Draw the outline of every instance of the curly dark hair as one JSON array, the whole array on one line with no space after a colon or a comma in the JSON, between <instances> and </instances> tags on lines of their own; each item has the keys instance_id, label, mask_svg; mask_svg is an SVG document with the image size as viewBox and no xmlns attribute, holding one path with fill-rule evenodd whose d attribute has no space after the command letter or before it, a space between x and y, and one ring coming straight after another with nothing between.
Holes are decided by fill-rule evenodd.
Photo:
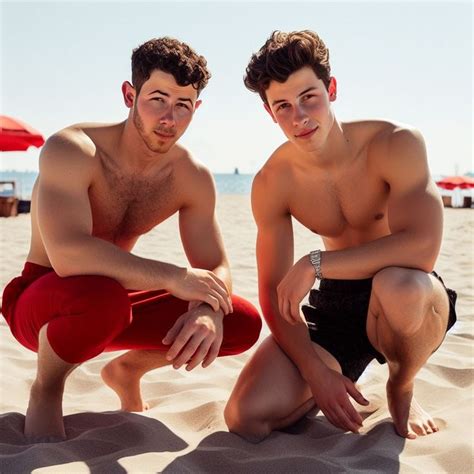
<instances>
[{"instance_id":1,"label":"curly dark hair","mask_svg":"<svg viewBox=\"0 0 474 474\"><path fill-rule=\"evenodd\" d=\"M149 78L153 70L157 69L173 75L179 86L186 86L190 84L197 90L198 95L203 90L211 76L207 68L207 62L205 58L199 55L189 46L185 43L173 38L166 37L149 40L133 50L132 59L132 83L136 90L138 95L143 85Z\"/></svg>"},{"instance_id":2,"label":"curly dark hair","mask_svg":"<svg viewBox=\"0 0 474 474\"><path fill-rule=\"evenodd\" d=\"M315 32L307 30L287 33L275 30L258 52L253 54L247 67L244 79L245 86L251 91L259 93L263 101L267 104L266 91L272 80L279 82L285 82L292 73L306 66L311 66L318 78L322 80L328 90L331 76L330 75L329 51L323 41Z\"/></svg>"}]
</instances>

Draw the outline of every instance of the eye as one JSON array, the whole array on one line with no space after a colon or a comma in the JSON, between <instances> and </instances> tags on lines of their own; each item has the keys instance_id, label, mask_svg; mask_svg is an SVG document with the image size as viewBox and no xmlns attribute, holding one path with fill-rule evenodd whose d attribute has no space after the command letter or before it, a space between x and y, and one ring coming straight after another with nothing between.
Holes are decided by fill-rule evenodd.
<instances>
[{"instance_id":1,"label":"eye","mask_svg":"<svg viewBox=\"0 0 474 474\"><path fill-rule=\"evenodd\" d=\"M283 103L281 104L277 107L277 111L283 110L289 107L291 105L287 103Z\"/></svg>"},{"instance_id":2,"label":"eye","mask_svg":"<svg viewBox=\"0 0 474 474\"><path fill-rule=\"evenodd\" d=\"M189 108L187 104L183 103L178 103L177 106L184 108L187 110L189 110Z\"/></svg>"},{"instance_id":3,"label":"eye","mask_svg":"<svg viewBox=\"0 0 474 474\"><path fill-rule=\"evenodd\" d=\"M154 97L150 100L161 102L163 102L163 99L160 97Z\"/></svg>"},{"instance_id":4,"label":"eye","mask_svg":"<svg viewBox=\"0 0 474 474\"><path fill-rule=\"evenodd\" d=\"M307 94L303 96L303 100L306 101L316 97L314 94Z\"/></svg>"}]
</instances>

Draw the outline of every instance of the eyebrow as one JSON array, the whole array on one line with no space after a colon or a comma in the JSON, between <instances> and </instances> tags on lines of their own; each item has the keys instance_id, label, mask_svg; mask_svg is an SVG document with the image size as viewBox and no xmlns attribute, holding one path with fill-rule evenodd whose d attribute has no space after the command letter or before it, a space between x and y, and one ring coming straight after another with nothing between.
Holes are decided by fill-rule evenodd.
<instances>
[{"instance_id":1,"label":"eyebrow","mask_svg":"<svg viewBox=\"0 0 474 474\"><path fill-rule=\"evenodd\" d=\"M299 93L297 97L300 97L305 94L313 90L317 90L319 89L315 86L312 86ZM280 99L272 102L272 106L284 102L286 102L286 99Z\"/></svg>"},{"instance_id":2,"label":"eyebrow","mask_svg":"<svg viewBox=\"0 0 474 474\"><path fill-rule=\"evenodd\" d=\"M166 97L170 97L170 94L167 93L157 89L149 93L149 95L151 95L155 93L158 93ZM189 102L192 106L193 104L192 99L179 97L178 100L179 101Z\"/></svg>"}]
</instances>

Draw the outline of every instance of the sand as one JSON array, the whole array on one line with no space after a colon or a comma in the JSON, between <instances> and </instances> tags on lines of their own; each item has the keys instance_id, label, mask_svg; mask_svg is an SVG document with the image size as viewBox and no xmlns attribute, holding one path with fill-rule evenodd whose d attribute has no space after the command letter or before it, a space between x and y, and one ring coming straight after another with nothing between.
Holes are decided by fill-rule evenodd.
<instances>
[{"instance_id":1,"label":"sand","mask_svg":"<svg viewBox=\"0 0 474 474\"><path fill-rule=\"evenodd\" d=\"M446 472L453 473L472 472L473 406L472 374L473 370L473 248L474 212L467 209L447 209L445 215L445 232L437 269L448 285L458 291L458 321L439 350L433 355L418 375L415 388L418 402L434 416L441 428L438 433L412 441L404 440L395 434L385 403L386 367L373 362L359 381L363 393L373 403L363 412L364 426L360 435L344 433L329 424L321 414L311 414L284 432L276 432L259 445L253 445L228 432L223 417L223 409L238 375L253 349L239 356L218 359L209 369L198 368L191 372L162 368L148 374L143 379L143 391L151 409L143 414L121 413L116 395L100 381L100 368L115 355L104 354L82 365L68 378L64 400L65 424L69 439L62 443L29 445L24 440L22 432L30 385L35 375L36 355L21 346L11 335L3 319L0 323L0 472L71 473L150 473L163 471L169 473L289 473ZM258 305L254 247L256 230L251 214L248 196L219 196L218 214L233 270L235 292ZM21 215L15 218L0 219L1 264L0 281L1 287L20 272L27 253L30 235L29 215ZM134 252L140 255L184 264L185 259L177 232L177 220L175 216L140 240ZM303 255L321 243L307 230L295 224L295 256ZM262 339L269 333L265 327Z\"/></svg>"}]
</instances>

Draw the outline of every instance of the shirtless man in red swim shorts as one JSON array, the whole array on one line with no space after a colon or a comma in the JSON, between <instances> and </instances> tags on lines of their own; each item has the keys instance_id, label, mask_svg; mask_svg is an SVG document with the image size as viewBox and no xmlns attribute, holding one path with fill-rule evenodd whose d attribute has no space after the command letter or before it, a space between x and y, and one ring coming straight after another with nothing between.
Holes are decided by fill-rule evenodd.
<instances>
[{"instance_id":1,"label":"shirtless man in red swim shorts","mask_svg":"<svg viewBox=\"0 0 474 474\"><path fill-rule=\"evenodd\" d=\"M132 57L132 83L125 81L122 87L124 101L130 112L125 122L110 124L77 124L60 131L47 140L40 157L40 173L33 190L31 246L22 275L11 281L4 291L2 311L14 335L21 344L38 353L37 375L32 387L25 422L25 435L31 440L62 439L66 437L62 415L62 398L65 379L75 367L105 351L132 349L108 364L102 371L103 380L120 396L123 411L142 411L145 407L140 391L140 379L147 371L167 364L192 370L198 365L209 366L217 356L237 354L251 347L258 338L261 326L259 314L249 302L231 294L231 274L215 214L215 186L210 172L177 142L189 125L201 102L198 97L210 77L205 60L184 43L169 37L149 41L134 50ZM189 262L188 268L133 255L132 250L138 238L177 212L179 216L180 237Z\"/></svg>"},{"instance_id":2,"label":"shirtless man in red swim shorts","mask_svg":"<svg viewBox=\"0 0 474 474\"><path fill-rule=\"evenodd\" d=\"M368 404L354 384L371 360L387 362L389 375L386 387L389 408L396 431L401 436L411 439L437 431L437 423L413 399L414 377L455 322L455 292L446 289L433 270L441 244L443 216L441 199L429 174L425 147L421 134L413 128L381 120L337 122L331 105L336 100L337 83L330 73L329 54L324 42L311 30L291 33L275 32L249 62L245 83L249 89L259 93L267 111L287 137L287 141L276 149L255 178L252 191L252 206L258 229L257 252L260 304L272 334L261 344L242 372L224 413L229 429L253 441L262 440L274 430L289 426L315 406L319 407L329 421L343 430L358 432L363 419L350 402L349 396L360 404ZM308 249L308 253L294 260L292 217L323 238L325 249ZM321 281L318 289L311 291L308 305L299 306L317 279Z\"/></svg>"}]
</instances>

